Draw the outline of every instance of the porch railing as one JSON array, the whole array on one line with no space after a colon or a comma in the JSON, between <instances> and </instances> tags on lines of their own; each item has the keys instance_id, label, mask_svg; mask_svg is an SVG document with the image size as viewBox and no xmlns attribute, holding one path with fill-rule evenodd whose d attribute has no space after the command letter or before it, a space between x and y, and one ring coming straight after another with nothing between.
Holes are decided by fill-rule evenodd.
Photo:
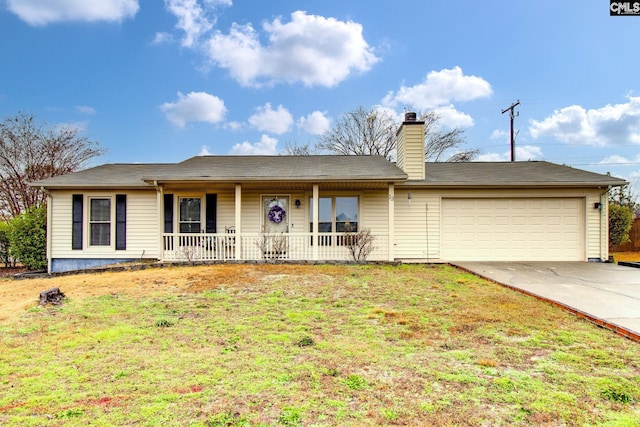
<instances>
[{"instance_id":1,"label":"porch railing","mask_svg":"<svg viewBox=\"0 0 640 427\"><path fill-rule=\"evenodd\" d=\"M163 261L222 261L235 260L248 261L271 260L314 261L314 242L312 233L250 233L232 234L226 233L176 234L163 234ZM348 261L353 259L347 243L347 236L343 233L318 233L317 261ZM373 240L373 250L366 260L373 261L388 261L388 235L376 233Z\"/></svg>"}]
</instances>

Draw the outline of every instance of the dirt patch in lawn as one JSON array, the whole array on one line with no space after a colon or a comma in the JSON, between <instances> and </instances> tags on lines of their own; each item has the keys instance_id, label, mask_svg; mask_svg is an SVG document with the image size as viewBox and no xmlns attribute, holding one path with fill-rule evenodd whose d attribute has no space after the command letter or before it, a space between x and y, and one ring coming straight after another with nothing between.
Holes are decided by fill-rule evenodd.
<instances>
[{"instance_id":1,"label":"dirt patch in lawn","mask_svg":"<svg viewBox=\"0 0 640 427\"><path fill-rule=\"evenodd\" d=\"M138 271L116 272L107 272L92 274L83 274L50 278L39 278L24 280L0 279L0 321L20 316L28 310L38 305L40 292L57 287L70 299L78 299L113 294L127 294L133 296L144 296L157 292L196 293L220 287L234 287L239 286L248 287L260 283L266 274L303 276L310 280L317 271L317 267L301 265L262 265L220 264L211 266L177 267L153 268ZM344 274L345 266L323 266L323 274L338 275Z\"/></svg>"}]
</instances>

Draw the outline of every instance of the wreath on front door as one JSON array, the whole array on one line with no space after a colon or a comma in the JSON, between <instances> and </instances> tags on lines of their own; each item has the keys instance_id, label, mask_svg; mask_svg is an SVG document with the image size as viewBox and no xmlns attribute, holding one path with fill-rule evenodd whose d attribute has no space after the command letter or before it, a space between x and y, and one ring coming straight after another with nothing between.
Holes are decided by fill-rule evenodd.
<instances>
[{"instance_id":1,"label":"wreath on front door","mask_svg":"<svg viewBox=\"0 0 640 427\"><path fill-rule=\"evenodd\" d=\"M285 219L286 215L286 211L281 207L277 205L271 207L268 212L268 219L272 222L278 224L282 222Z\"/></svg>"}]
</instances>

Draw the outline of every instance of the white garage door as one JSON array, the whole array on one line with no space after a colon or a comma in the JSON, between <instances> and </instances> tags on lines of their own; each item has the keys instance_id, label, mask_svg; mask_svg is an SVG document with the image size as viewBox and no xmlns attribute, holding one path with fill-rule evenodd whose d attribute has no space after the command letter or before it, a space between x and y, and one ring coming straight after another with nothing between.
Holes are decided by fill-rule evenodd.
<instances>
[{"instance_id":1,"label":"white garage door","mask_svg":"<svg viewBox=\"0 0 640 427\"><path fill-rule=\"evenodd\" d=\"M442 199L442 259L449 261L475 260L486 261L584 261L584 199L576 198L525 198L507 199L484 198L480 199Z\"/></svg>"}]
</instances>

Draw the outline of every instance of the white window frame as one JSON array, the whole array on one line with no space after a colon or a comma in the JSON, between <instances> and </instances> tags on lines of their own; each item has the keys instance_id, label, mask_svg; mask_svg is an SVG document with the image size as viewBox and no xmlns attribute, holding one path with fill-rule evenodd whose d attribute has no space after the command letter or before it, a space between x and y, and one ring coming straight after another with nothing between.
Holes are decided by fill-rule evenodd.
<instances>
[{"instance_id":1,"label":"white window frame","mask_svg":"<svg viewBox=\"0 0 640 427\"><path fill-rule=\"evenodd\" d=\"M86 211L86 229L87 243L86 247L93 248L109 248L113 249L115 244L114 240L115 230L115 208L114 197L110 195L109 196L105 195L91 195L86 197L86 201L88 208ZM95 200L109 200L109 221L93 221L91 216L92 214L92 202ZM109 224L109 244L93 244L92 226L94 224Z\"/></svg>"}]
</instances>

